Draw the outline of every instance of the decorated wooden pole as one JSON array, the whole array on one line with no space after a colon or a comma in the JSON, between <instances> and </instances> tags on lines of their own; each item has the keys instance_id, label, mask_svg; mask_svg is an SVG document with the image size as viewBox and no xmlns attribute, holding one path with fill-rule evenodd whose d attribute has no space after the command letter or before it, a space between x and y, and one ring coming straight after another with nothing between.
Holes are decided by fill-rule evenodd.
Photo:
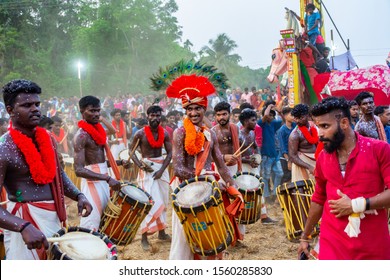
<instances>
[{"instance_id":1,"label":"decorated wooden pole","mask_svg":"<svg viewBox=\"0 0 390 280\"><path fill-rule=\"evenodd\" d=\"M300 93L299 70L299 61L295 43L295 37L293 29L288 29L286 30L281 30L280 33L282 36L284 43L284 48L287 55L288 84L288 101L289 107L294 107L295 105L300 103Z\"/></svg>"}]
</instances>

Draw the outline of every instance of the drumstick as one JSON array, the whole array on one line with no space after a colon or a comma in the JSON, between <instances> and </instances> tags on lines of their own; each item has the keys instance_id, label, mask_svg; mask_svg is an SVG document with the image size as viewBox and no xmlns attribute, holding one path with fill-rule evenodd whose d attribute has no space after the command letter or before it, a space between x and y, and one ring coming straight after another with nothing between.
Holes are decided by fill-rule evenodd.
<instances>
[{"instance_id":1,"label":"drumstick","mask_svg":"<svg viewBox=\"0 0 390 280\"><path fill-rule=\"evenodd\" d=\"M89 235L70 235L68 236L50 237L48 237L46 238L49 243L59 242L70 241L80 239L85 239L86 237L88 238L91 236Z\"/></svg>"},{"instance_id":2,"label":"drumstick","mask_svg":"<svg viewBox=\"0 0 390 280\"><path fill-rule=\"evenodd\" d=\"M65 139L66 141L67 134L68 136L68 130L65 135L64 136L64 137L60 142L59 144L61 145L62 144Z\"/></svg>"},{"instance_id":3,"label":"drumstick","mask_svg":"<svg viewBox=\"0 0 390 280\"><path fill-rule=\"evenodd\" d=\"M242 151L238 154L235 156L240 156L242 154L252 146L253 142L249 145L247 146L249 147L247 147Z\"/></svg>"},{"instance_id":4,"label":"drumstick","mask_svg":"<svg viewBox=\"0 0 390 280\"><path fill-rule=\"evenodd\" d=\"M4 205L8 203L10 201L8 200L0 202L0 205Z\"/></svg>"},{"instance_id":5,"label":"drumstick","mask_svg":"<svg viewBox=\"0 0 390 280\"><path fill-rule=\"evenodd\" d=\"M244 141L237 151L233 154L233 156L237 156L237 155L243 147L245 143L245 141Z\"/></svg>"},{"instance_id":6,"label":"drumstick","mask_svg":"<svg viewBox=\"0 0 390 280\"><path fill-rule=\"evenodd\" d=\"M129 163L131 158L133 155L135 151L138 146L140 139L141 138L138 138L136 143L133 149L129 154L129 159L128 157L127 163Z\"/></svg>"}]
</instances>

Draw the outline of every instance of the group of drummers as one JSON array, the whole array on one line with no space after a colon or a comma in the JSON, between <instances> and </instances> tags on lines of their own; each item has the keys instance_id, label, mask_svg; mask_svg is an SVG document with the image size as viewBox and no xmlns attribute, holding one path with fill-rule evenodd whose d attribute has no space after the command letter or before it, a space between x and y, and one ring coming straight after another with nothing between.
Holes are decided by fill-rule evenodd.
<instances>
[{"instance_id":1,"label":"group of drummers","mask_svg":"<svg viewBox=\"0 0 390 280\"><path fill-rule=\"evenodd\" d=\"M272 202L277 197L282 209L288 239L299 241L298 256L302 258L309 257L312 238L325 228L325 233L321 236L320 257L325 258L390 258L390 243L386 210L389 206L389 191L384 187L390 179L390 147L360 139L343 124L343 100L323 100L310 114L318 116L317 127L310 121L309 106L300 104L282 114L285 119L293 116L297 123L297 129L290 129L288 158L292 165L292 181L282 183L276 167L271 157L259 155L258 127L273 132L281 126L275 124L275 110L283 112L272 103L267 104L260 120L249 104L240 111L238 124L231 122L231 109L229 103L223 101L214 106L215 124L211 123L205 116L209 96L216 90L203 87L204 76L181 76L167 90L167 96L181 99L185 115L182 126L175 129L172 137L161 125L162 107L151 105L146 112L148 124L131 135L119 112L114 110L112 123L102 117L100 100L93 96L84 96L79 101L79 109L82 116L72 142L73 157L68 156L60 147L63 143L38 126L41 120L40 99L41 88L35 82L24 80L13 80L3 87L4 102L11 120L8 133L2 136L0 143L0 182L3 187L0 227L4 230L5 259L77 259L82 253L67 252L70 242L83 242L75 232L90 235L101 240L104 252L97 258L117 259L117 252L114 245L126 245L133 241L135 235L140 234L142 248L147 251L151 248L148 236L157 233L160 240L171 242L169 260L223 259L223 252L244 238L246 225L258 222L275 223L267 214L266 202ZM347 191L351 184L344 179L351 165L342 171L342 186L336 184L337 194L326 195L330 172L325 165L316 166L316 161L327 164L332 162L330 155L346 141L341 135L353 137L348 143L371 149L374 145L380 152L369 153L377 157L378 164L372 167L365 165L366 170L375 170L379 175L374 179L375 187L369 191L363 190ZM335 252L332 243L336 237L346 246L367 240L372 222L382 224L376 242L381 242L381 249L362 249L356 254ZM68 227L66 206L72 200L77 202L77 210L80 217L79 227ZM333 119L339 129L327 135L327 129L332 126L328 114L342 113ZM171 236L165 232L168 226L167 211L171 200L172 204ZM331 226L338 223L346 233L337 232ZM350 154L357 149L341 156L346 162ZM364 180L364 174L357 174L358 180ZM377 215L368 215L369 211L375 211ZM271 170L260 170L267 165ZM363 211L368 217L364 219Z\"/></svg>"}]
</instances>

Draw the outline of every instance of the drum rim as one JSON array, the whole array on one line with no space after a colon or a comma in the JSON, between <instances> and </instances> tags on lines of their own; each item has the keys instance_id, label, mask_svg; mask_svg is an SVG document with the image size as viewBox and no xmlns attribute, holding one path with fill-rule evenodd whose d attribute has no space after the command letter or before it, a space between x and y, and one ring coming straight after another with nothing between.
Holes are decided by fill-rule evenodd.
<instances>
[{"instance_id":1,"label":"drum rim","mask_svg":"<svg viewBox=\"0 0 390 280\"><path fill-rule=\"evenodd\" d=\"M264 182L262 181L262 177L261 177L258 175L251 172L247 172L245 171L243 172L237 172L234 176L233 174L233 179L235 179L242 175L251 175L255 177L259 180L260 186L259 188L255 189L256 188L248 189L243 189L239 187L238 186L238 190L242 193L249 192L257 193L261 193L262 196L262 189L264 185Z\"/></svg>"},{"instance_id":2,"label":"drum rim","mask_svg":"<svg viewBox=\"0 0 390 280\"><path fill-rule=\"evenodd\" d=\"M296 188L302 188L300 189L307 187L315 187L315 183L313 179L306 179L287 183L285 183L283 184L278 186L276 190L280 193L286 193L288 189L289 190Z\"/></svg>"},{"instance_id":3,"label":"drum rim","mask_svg":"<svg viewBox=\"0 0 390 280\"><path fill-rule=\"evenodd\" d=\"M200 181L203 181L211 183L212 187L212 194L219 203L216 206L223 202L220 200L221 194L218 186L218 182L217 181L210 178L210 176L200 177L196 176L194 177L189 179L182 182L174 191L171 196L172 200L172 203L176 211L180 211L187 214L196 213L198 213L204 211L206 206L206 209L208 209L212 206L215 205L215 200L211 199L205 203L195 207L190 207L190 208L182 206L176 200L178 192L189 184Z\"/></svg>"},{"instance_id":4,"label":"drum rim","mask_svg":"<svg viewBox=\"0 0 390 280\"><path fill-rule=\"evenodd\" d=\"M112 258L107 260L117 260L117 254L118 254L116 246L106 235L99 232L88 229L83 227L72 226L67 228L62 228L53 235L53 237L58 237L62 236L66 233L71 232L82 232L89 233L102 239L103 241L106 245L110 253L111 257ZM73 260L65 253L61 251L56 243L53 243L52 246L51 251L54 257L54 260L60 260L62 255L64 254L63 260Z\"/></svg>"},{"instance_id":5,"label":"drum rim","mask_svg":"<svg viewBox=\"0 0 390 280\"><path fill-rule=\"evenodd\" d=\"M131 197L132 196L127 195L120 190L119 192L119 196L123 199L125 199L126 202L131 205L134 205L135 202L138 205L135 207L142 209L146 206L146 210L151 209L151 208L154 204L154 201L150 194L141 188L134 184L129 182L124 182L127 184L125 185L130 185L140 190L144 193L145 193L149 201L149 203L146 203L140 202Z\"/></svg>"}]
</instances>

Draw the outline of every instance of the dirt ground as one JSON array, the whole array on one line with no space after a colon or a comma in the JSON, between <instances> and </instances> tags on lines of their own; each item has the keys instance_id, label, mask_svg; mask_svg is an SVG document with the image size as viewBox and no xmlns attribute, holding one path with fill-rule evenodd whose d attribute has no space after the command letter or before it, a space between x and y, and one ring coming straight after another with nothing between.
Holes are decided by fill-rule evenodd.
<instances>
[{"instance_id":1,"label":"dirt ground","mask_svg":"<svg viewBox=\"0 0 390 280\"><path fill-rule=\"evenodd\" d=\"M296 253L298 244L287 240L282 211L278 202L268 207L268 215L279 222L273 225L265 225L261 224L260 220L253 224L247 226L247 232L241 245L233 247L231 245L225 252L224 259L235 260L287 260L296 259L297 253ZM140 237L139 232L132 242L126 246L118 246L118 259L123 260L169 260L170 242L157 240L157 234L148 237L151 244L151 251L144 251L141 246ZM79 222L75 203L71 203L68 209L70 226L77 226ZM167 233L171 235L171 222L172 208L170 205L167 212L168 224Z\"/></svg>"}]
</instances>

